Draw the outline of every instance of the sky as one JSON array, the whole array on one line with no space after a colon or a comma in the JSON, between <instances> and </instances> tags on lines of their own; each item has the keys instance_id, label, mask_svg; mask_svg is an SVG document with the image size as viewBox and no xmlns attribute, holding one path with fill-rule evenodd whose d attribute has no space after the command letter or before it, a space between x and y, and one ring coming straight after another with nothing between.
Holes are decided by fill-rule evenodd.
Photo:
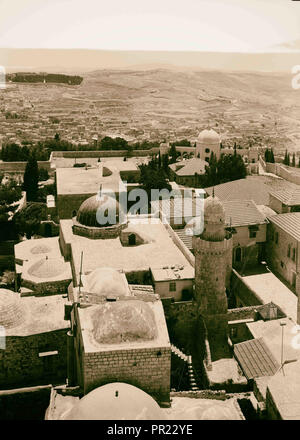
<instances>
[{"instance_id":1,"label":"sky","mask_svg":"<svg viewBox=\"0 0 300 440\"><path fill-rule=\"evenodd\" d=\"M80 48L114 50L143 50L252 52L262 51L283 43L300 39L300 1L284 0L47 0L0 0L0 48Z\"/></svg>"}]
</instances>

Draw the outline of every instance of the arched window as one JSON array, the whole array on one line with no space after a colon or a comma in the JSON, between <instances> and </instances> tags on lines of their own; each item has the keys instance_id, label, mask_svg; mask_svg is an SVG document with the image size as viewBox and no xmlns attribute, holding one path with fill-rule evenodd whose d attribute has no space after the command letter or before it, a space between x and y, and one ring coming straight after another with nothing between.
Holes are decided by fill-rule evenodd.
<instances>
[{"instance_id":1,"label":"arched window","mask_svg":"<svg viewBox=\"0 0 300 440\"><path fill-rule=\"evenodd\" d=\"M205 151L205 153L210 153L210 149L208 148L206 148Z\"/></svg>"}]
</instances>

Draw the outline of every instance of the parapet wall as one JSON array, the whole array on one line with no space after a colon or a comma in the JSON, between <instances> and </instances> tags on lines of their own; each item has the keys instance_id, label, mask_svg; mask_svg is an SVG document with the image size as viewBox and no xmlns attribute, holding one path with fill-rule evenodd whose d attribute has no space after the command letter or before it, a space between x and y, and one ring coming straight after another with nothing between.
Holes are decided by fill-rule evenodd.
<instances>
[{"instance_id":1,"label":"parapet wall","mask_svg":"<svg viewBox=\"0 0 300 440\"><path fill-rule=\"evenodd\" d=\"M51 153L50 160L56 158L54 157L61 158L89 158L110 157L123 157L128 155L128 150L99 150L77 151L71 151L54 151ZM160 148L153 148L145 150L133 150L130 152L132 156L145 157L154 154L158 154Z\"/></svg>"}]
</instances>

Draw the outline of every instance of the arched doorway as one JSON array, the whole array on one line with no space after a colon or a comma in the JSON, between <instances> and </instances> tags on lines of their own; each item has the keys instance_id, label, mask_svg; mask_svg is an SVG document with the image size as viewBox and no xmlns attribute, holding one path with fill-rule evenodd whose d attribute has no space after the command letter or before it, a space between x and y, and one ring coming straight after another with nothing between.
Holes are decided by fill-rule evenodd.
<instances>
[{"instance_id":1,"label":"arched doorway","mask_svg":"<svg viewBox=\"0 0 300 440\"><path fill-rule=\"evenodd\" d=\"M136 235L134 234L130 234L128 237L128 244L131 246L136 245Z\"/></svg>"}]
</instances>

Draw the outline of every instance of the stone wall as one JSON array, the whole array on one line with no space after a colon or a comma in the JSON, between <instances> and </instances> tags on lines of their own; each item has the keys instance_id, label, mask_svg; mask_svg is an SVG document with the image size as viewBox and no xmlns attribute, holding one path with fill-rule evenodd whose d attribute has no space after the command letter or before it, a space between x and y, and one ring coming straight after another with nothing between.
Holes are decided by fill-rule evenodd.
<instances>
[{"instance_id":1,"label":"stone wall","mask_svg":"<svg viewBox=\"0 0 300 440\"><path fill-rule=\"evenodd\" d=\"M34 291L36 295L47 295L64 294L67 292L68 288L69 285L72 280L71 277L65 280L51 281L36 283L32 281L28 280L22 279L21 284L22 286Z\"/></svg>"},{"instance_id":2,"label":"stone wall","mask_svg":"<svg viewBox=\"0 0 300 440\"><path fill-rule=\"evenodd\" d=\"M88 151L56 151L52 152L50 160L56 157L73 158L88 158L111 157L123 157L128 154L128 150L90 150ZM160 148L154 148L146 150L132 150L132 157L144 157L149 156L153 154L158 154Z\"/></svg>"},{"instance_id":3,"label":"stone wall","mask_svg":"<svg viewBox=\"0 0 300 440\"><path fill-rule=\"evenodd\" d=\"M262 305L261 301L257 297L254 291L248 286L240 275L233 269L231 279L231 285L230 289L236 298L236 302L237 308L241 307L245 307L257 305Z\"/></svg>"},{"instance_id":4,"label":"stone wall","mask_svg":"<svg viewBox=\"0 0 300 440\"><path fill-rule=\"evenodd\" d=\"M84 393L86 394L95 388L107 383L116 382L123 382L131 384L143 390L149 394L159 402L169 402L170 384L171 352L170 348L163 347L161 348L150 348L115 350L84 354Z\"/></svg>"},{"instance_id":5,"label":"stone wall","mask_svg":"<svg viewBox=\"0 0 300 440\"><path fill-rule=\"evenodd\" d=\"M120 234L122 230L127 227L127 223L121 224L117 224L113 226L95 227L89 227L81 224L74 220L73 229L73 234L78 235L92 239L110 239L117 238Z\"/></svg>"},{"instance_id":6,"label":"stone wall","mask_svg":"<svg viewBox=\"0 0 300 440\"><path fill-rule=\"evenodd\" d=\"M0 350L0 386L2 389L14 386L25 386L37 384L42 384L55 383L59 382L64 383L67 376L67 346L66 335L68 328L56 331L22 337L10 336L6 336L6 350ZM59 351L57 355L50 356L51 360L45 360L46 357L39 357L39 353L51 351L55 351Z\"/></svg>"}]
</instances>

